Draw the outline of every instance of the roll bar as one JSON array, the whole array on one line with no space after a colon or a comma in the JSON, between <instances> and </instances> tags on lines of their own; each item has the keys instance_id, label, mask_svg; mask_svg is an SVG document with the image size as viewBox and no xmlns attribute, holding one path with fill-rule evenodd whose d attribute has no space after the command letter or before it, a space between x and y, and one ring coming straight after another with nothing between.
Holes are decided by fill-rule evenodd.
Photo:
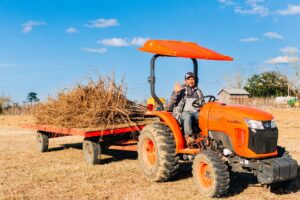
<instances>
[{"instance_id":1,"label":"roll bar","mask_svg":"<svg viewBox=\"0 0 300 200\"><path fill-rule=\"evenodd\" d=\"M152 57L150 65L150 76L148 77L148 81L150 84L150 88L151 94L154 99L159 105L160 110L164 110L164 108L163 104L157 96L155 92L155 63L157 58L160 57L171 57L173 56L168 56L157 54L156 54ZM195 58L191 58L191 59L193 62L193 72L195 75L195 85L198 86L198 63L196 59Z\"/></svg>"}]
</instances>

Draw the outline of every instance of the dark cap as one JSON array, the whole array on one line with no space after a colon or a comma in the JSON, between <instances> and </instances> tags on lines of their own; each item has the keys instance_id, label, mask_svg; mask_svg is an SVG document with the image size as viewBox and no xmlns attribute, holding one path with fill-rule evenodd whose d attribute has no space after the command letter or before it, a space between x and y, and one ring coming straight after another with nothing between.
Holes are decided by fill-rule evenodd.
<instances>
[{"instance_id":1,"label":"dark cap","mask_svg":"<svg viewBox=\"0 0 300 200\"><path fill-rule=\"evenodd\" d=\"M195 77L194 73L190 72L187 72L185 75L185 80L186 80L192 77L195 78Z\"/></svg>"}]
</instances>

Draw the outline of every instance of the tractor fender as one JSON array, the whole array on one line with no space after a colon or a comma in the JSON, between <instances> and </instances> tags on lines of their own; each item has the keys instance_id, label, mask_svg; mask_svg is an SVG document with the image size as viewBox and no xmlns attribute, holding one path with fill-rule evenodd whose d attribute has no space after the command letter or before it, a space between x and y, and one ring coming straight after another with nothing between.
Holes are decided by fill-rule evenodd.
<instances>
[{"instance_id":1,"label":"tractor fender","mask_svg":"<svg viewBox=\"0 0 300 200\"><path fill-rule=\"evenodd\" d=\"M170 112L164 111L147 111L145 114L146 117L159 117L162 123L163 123L168 126L171 130L173 134L175 140L176 146L176 153L179 153L180 150L183 149L185 145L185 141L181 131L180 126L177 121Z\"/></svg>"}]
</instances>

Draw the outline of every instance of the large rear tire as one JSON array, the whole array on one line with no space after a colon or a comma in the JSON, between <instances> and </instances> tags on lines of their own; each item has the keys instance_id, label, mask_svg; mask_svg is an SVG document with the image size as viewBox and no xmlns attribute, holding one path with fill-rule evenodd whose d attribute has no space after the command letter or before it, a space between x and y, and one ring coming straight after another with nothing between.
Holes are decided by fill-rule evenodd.
<instances>
[{"instance_id":1,"label":"large rear tire","mask_svg":"<svg viewBox=\"0 0 300 200\"><path fill-rule=\"evenodd\" d=\"M221 197L226 194L229 187L230 178L229 177L229 172L225 163L220 156L216 153L212 151L203 151L196 156L193 162L193 176L194 182L198 191L202 194L208 197Z\"/></svg>"},{"instance_id":2,"label":"large rear tire","mask_svg":"<svg viewBox=\"0 0 300 200\"><path fill-rule=\"evenodd\" d=\"M145 126L141 132L141 135L139 136L138 149L138 159L141 169L146 177L151 181L161 182L170 179L176 172L179 167L178 162L179 158L176 154L176 147L173 135L169 127L163 124L159 123L151 124Z\"/></svg>"},{"instance_id":3,"label":"large rear tire","mask_svg":"<svg viewBox=\"0 0 300 200\"><path fill-rule=\"evenodd\" d=\"M99 139L97 138L85 138L83 144L82 148L83 150L84 157L86 162L91 165L99 164L101 160L101 147L99 143Z\"/></svg>"}]
</instances>

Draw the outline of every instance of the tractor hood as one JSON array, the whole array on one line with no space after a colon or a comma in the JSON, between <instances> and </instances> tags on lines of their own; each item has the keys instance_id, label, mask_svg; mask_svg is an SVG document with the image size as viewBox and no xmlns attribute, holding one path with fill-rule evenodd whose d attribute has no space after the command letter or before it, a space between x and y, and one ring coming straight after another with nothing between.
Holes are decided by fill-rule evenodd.
<instances>
[{"instance_id":1,"label":"tractor hood","mask_svg":"<svg viewBox=\"0 0 300 200\"><path fill-rule=\"evenodd\" d=\"M266 121L271 120L274 118L273 117L270 113L251 107L239 105L229 105L219 102L213 102L211 103L207 103L204 107L208 106L210 115L214 113L215 114L219 113L218 115L226 118L229 119L229 118L242 120L247 119L251 119L261 121Z\"/></svg>"},{"instance_id":2,"label":"tractor hood","mask_svg":"<svg viewBox=\"0 0 300 200\"><path fill-rule=\"evenodd\" d=\"M228 105L218 102L209 102L204 105L200 112L199 122L201 130L203 131L204 135L208 135L217 140L221 140L225 147L234 151L238 155L247 158L260 158L272 156L276 156L277 154L276 149L277 145L278 131L276 127L272 127L273 116L269 113L255 108L238 105Z\"/></svg>"}]
</instances>

